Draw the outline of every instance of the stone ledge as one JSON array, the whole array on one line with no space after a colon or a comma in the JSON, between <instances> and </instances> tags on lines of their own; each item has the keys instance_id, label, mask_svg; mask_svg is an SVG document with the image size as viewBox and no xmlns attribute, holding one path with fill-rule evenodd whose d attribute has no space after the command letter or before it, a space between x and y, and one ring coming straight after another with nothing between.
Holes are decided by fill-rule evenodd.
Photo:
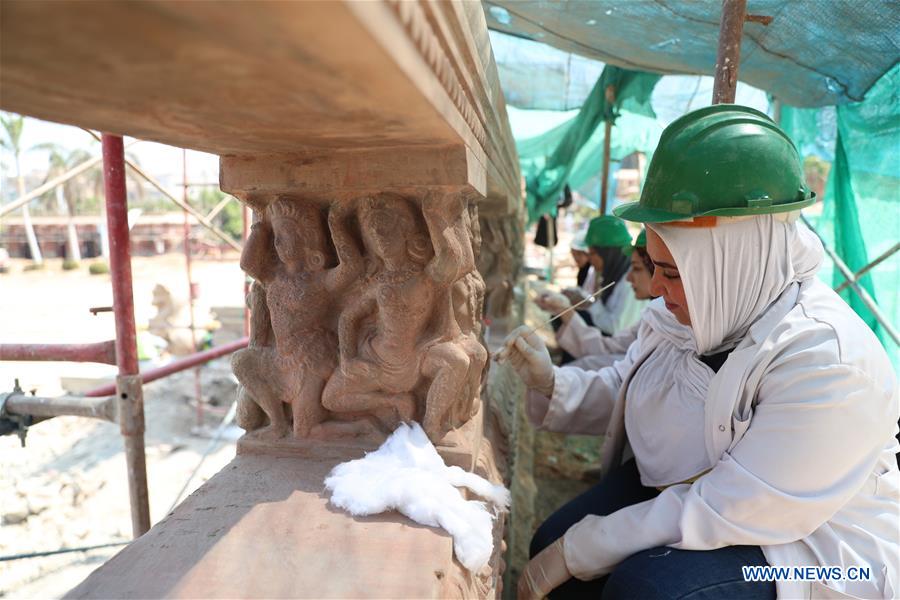
<instances>
[{"instance_id":1,"label":"stone ledge","mask_svg":"<svg viewBox=\"0 0 900 600\"><path fill-rule=\"evenodd\" d=\"M333 466L353 455L316 458L240 455L146 534L133 542L67 594L67 598L425 598L495 597L501 566L502 519L495 524L495 550L488 573L474 578L453 558L452 539L445 532L417 524L395 512L363 518L353 517L328 505L322 481Z\"/></svg>"}]
</instances>

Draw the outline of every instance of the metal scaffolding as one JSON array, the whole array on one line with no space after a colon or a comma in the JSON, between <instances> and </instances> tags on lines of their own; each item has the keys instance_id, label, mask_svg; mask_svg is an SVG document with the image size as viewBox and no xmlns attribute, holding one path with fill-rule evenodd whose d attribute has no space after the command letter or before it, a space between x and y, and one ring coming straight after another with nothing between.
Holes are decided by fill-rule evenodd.
<instances>
[{"instance_id":1,"label":"metal scaffolding","mask_svg":"<svg viewBox=\"0 0 900 600\"><path fill-rule=\"evenodd\" d=\"M65 415L86 416L118 423L124 440L133 532L135 539L150 529L150 520L144 439L143 384L204 363L242 348L248 344L248 337L203 352L199 352L143 374L139 372L133 294L125 171L126 165L133 169L218 236L240 251L241 246L213 226L208 218L167 192L152 178L125 159L123 141L120 136L102 134L101 139L106 211L110 242L110 265L116 333L115 340L90 344L0 344L0 361L27 361L58 360L80 362L97 362L117 365L118 372L115 383L92 390L83 395L44 398L24 393L18 386L11 392L0 394L0 433L18 433L23 444L28 427L45 419ZM97 157L86 162L0 209L0 215L12 211L86 170L102 159Z\"/></svg>"}]
</instances>

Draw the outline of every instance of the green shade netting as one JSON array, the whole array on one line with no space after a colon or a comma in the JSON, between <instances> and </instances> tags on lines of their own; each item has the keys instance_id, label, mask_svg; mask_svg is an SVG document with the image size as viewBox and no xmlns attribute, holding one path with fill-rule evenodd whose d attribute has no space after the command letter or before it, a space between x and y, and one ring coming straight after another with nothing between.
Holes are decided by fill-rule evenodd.
<instances>
[{"instance_id":1,"label":"green shade netting","mask_svg":"<svg viewBox=\"0 0 900 600\"><path fill-rule=\"evenodd\" d=\"M747 13L775 17L768 25L747 21L743 28L740 77L745 82L773 93L781 100L795 106L814 107L838 105L861 101L872 85L900 59L900 17L894 0L747 0ZM552 2L544 0L483 0L488 28L547 44L558 49L628 69L669 74L713 74L716 63L722 0L572 0Z\"/></svg>"},{"instance_id":2,"label":"green shade netting","mask_svg":"<svg viewBox=\"0 0 900 600\"><path fill-rule=\"evenodd\" d=\"M559 144L578 112L553 113L546 111L525 111L507 107L513 131L522 132L536 131L548 123L558 123L560 115L566 117L562 123L556 124L544 133L516 140L522 174L528 181L543 170L549 156ZM664 128L655 119L623 111L612 131L610 152L611 160L616 161L636 151L651 155ZM583 190L597 182L602 166L605 127L597 127L593 133L576 155L569 169L567 182L573 190ZM543 207L534 206L534 195L527 196L530 223L546 213L556 213L556 198L549 198Z\"/></svg>"},{"instance_id":3,"label":"green shade netting","mask_svg":"<svg viewBox=\"0 0 900 600\"><path fill-rule=\"evenodd\" d=\"M593 59L583 57L551 47L541 43L491 31L489 35L506 103L519 108L550 111L567 111L581 107L603 71L604 63Z\"/></svg>"},{"instance_id":4,"label":"green shade netting","mask_svg":"<svg viewBox=\"0 0 900 600\"><path fill-rule=\"evenodd\" d=\"M835 251L853 272L859 271L872 260L892 248L900 239L900 95L900 65L895 65L869 90L864 101L826 109L801 109L784 106L781 112L781 126L792 136L804 157L807 179L815 188L813 181L828 172L822 203L808 212L808 217L827 245ZM900 252L878 265L861 278L860 283L876 301L883 316L897 330L900 308ZM840 294L861 318L870 326L885 346L896 368L900 363L897 346L856 293L848 288ZM828 267L820 275L834 288L846 280L827 260Z\"/></svg>"},{"instance_id":5,"label":"green shade netting","mask_svg":"<svg viewBox=\"0 0 900 600\"><path fill-rule=\"evenodd\" d=\"M630 71L607 65L575 117L536 137L516 141L522 172L526 182L529 222L534 222L543 214L556 214L557 200L565 185L575 188L599 171L601 166L604 130L597 125L608 119L615 122L610 153L611 159L619 159L637 150L650 152L658 140L660 129L649 100L660 75ZM616 91L614 102L607 102L605 90L612 85Z\"/></svg>"}]
</instances>

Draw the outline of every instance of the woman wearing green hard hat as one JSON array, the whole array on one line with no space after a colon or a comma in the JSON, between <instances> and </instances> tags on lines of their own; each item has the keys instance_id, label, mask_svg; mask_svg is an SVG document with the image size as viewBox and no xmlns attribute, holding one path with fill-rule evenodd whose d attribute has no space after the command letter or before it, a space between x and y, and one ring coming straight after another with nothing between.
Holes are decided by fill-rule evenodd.
<instances>
[{"instance_id":1,"label":"woman wearing green hard hat","mask_svg":"<svg viewBox=\"0 0 900 600\"><path fill-rule=\"evenodd\" d=\"M592 269L581 291L586 292L583 297L572 296L573 289L567 290L571 294L543 293L537 300L538 305L545 310L555 313L560 313L572 304L584 299L610 283L615 284L597 295L596 300L585 304L584 314L589 317L590 323L606 335L613 335L637 323L645 303L636 299L626 278L630 265L630 260L626 252L631 246L631 236L621 220L611 215L605 215L591 219L585 239L588 250L588 258Z\"/></svg>"},{"instance_id":2,"label":"woman wearing green hard hat","mask_svg":"<svg viewBox=\"0 0 900 600\"><path fill-rule=\"evenodd\" d=\"M876 337L842 300L814 276L824 256L818 239L797 220L799 210L815 200L804 184L797 149L764 113L734 105L714 105L680 117L665 130L650 165L640 201L615 209L615 215L646 224L648 249L655 266L651 289L662 298L651 302L645 315L663 306L670 317L643 318L637 339L621 362L597 371L553 367L539 337L520 329L509 336L503 353L531 389L527 410L532 421L551 431L604 434L604 481L556 512L538 530L532 544L533 556L519 581L519 597L586 594L607 598L676 598L708 593L731 598L832 598L839 597L894 598L900 593L900 526L896 430L900 405L895 374ZM662 334L673 320L690 331L686 341ZM788 568L757 581L746 567Z\"/></svg>"},{"instance_id":3,"label":"woman wearing green hard hat","mask_svg":"<svg viewBox=\"0 0 900 600\"><path fill-rule=\"evenodd\" d=\"M598 328L590 326L579 312L571 311L560 316L561 325L556 332L556 339L559 347L575 359L565 364L588 370L606 367L623 358L629 346L636 340L639 327L639 321L611 336L603 335ZM650 289L653 266L646 249L646 232L642 230L634 243L625 254L630 257L630 266L625 277L635 300L643 308L652 297Z\"/></svg>"},{"instance_id":4,"label":"woman wearing green hard hat","mask_svg":"<svg viewBox=\"0 0 900 600\"><path fill-rule=\"evenodd\" d=\"M585 235L578 235L573 240L570 246L570 254L578 269L576 278L576 282L579 289L583 289L588 275L592 267L589 261L588 247L585 241Z\"/></svg>"}]
</instances>

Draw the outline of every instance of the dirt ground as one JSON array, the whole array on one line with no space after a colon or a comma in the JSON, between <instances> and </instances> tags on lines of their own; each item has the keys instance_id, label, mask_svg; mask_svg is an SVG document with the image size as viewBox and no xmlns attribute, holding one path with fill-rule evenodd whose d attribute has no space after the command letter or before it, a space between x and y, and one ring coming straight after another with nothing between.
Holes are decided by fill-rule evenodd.
<instances>
[{"instance_id":1,"label":"dirt ground","mask_svg":"<svg viewBox=\"0 0 900 600\"><path fill-rule=\"evenodd\" d=\"M0 437L0 555L5 556L130 540L131 524L122 439L116 425L84 418L62 417L38 424L29 431L26 448L21 448L17 436ZM63 272L59 261L49 260L44 270L24 272L24 261L14 261L12 272L0 276L0 342L67 343L101 341L115 337L112 313L89 314L89 307L111 305L110 275L90 276L86 264L76 271ZM226 431L222 440L212 446L210 438L194 434L198 421L194 398L194 371L188 371L145 385L147 469L152 523L164 518L206 450L211 449L182 498L222 468L234 456L234 440L242 431L235 427ZM120 549L114 548L0 562L0 596L22 598L54 598L62 596ZM62 394L61 377L101 381L115 374L115 367L93 364L0 362L0 392L11 390L14 378L19 378L24 389L48 395ZM177 255L133 259L135 307L138 327L156 312L151 303L153 285L163 283L176 295L186 295L187 287L183 256ZM241 308L243 277L235 256L226 261L194 262L194 280L199 284L201 304ZM201 387L205 408L202 423L208 432L219 424L235 396L236 385L226 357L201 368Z\"/></svg>"}]
</instances>

